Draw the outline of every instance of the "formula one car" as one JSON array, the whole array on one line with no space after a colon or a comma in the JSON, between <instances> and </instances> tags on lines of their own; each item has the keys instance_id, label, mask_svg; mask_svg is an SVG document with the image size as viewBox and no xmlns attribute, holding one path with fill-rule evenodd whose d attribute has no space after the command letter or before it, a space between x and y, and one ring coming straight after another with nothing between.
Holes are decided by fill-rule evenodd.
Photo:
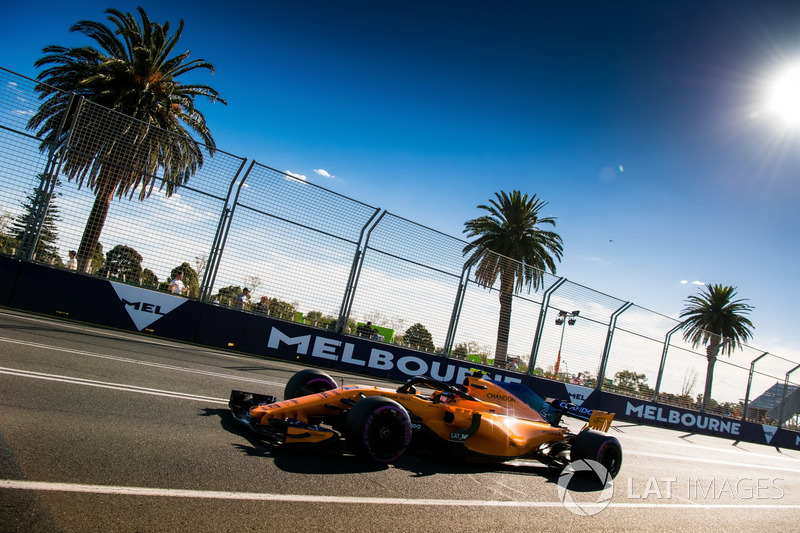
<instances>
[{"instance_id":1,"label":"formula one car","mask_svg":"<svg viewBox=\"0 0 800 533\"><path fill-rule=\"evenodd\" d=\"M229 405L234 417L272 444L290 446L335 444L369 460L385 463L396 461L414 444L455 458L499 462L531 458L551 467L564 467L572 461L587 459L600 463L613 478L618 474L622 463L622 449L617 439L605 433L615 415L599 411L588 412L564 401L541 398L525 385L484 379L482 371L474 371L459 387L424 376L414 377L396 390L364 385L338 386L330 376L318 369L305 369L294 375L286 384L283 402L274 397L232 390ZM588 423L576 434L560 424L562 415L588 418ZM432 390L431 394L417 393L417 387Z\"/></svg>"}]
</instances>

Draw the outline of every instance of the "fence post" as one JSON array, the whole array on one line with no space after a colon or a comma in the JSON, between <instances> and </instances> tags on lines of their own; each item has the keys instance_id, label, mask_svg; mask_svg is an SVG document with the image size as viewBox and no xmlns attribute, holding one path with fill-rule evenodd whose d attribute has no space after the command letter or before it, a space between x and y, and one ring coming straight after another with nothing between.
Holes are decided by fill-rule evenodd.
<instances>
[{"instance_id":1,"label":"fence post","mask_svg":"<svg viewBox=\"0 0 800 533\"><path fill-rule=\"evenodd\" d=\"M568 279L561 277L544 292L539 314L536 331L529 359L528 370L528 375L533 375L536 361L544 328L544 323L546 319L546 313L552 294Z\"/></svg>"},{"instance_id":2,"label":"fence post","mask_svg":"<svg viewBox=\"0 0 800 533\"><path fill-rule=\"evenodd\" d=\"M671 337L674 333L682 327L682 324L678 324L667 333L665 337L661 360L654 391L652 401L657 403L666 362L667 354Z\"/></svg>"},{"instance_id":3,"label":"fence post","mask_svg":"<svg viewBox=\"0 0 800 533\"><path fill-rule=\"evenodd\" d=\"M61 147L57 144L67 121L69 113L73 106L75 99L75 93L71 93L65 110L54 135L54 142L48 147L49 153L47 164L44 172L39 175L40 181L33 203L31 216L26 226L20 244L20 255L23 260L30 261L34 259L37 245L47 212L49 208L59 171L56 171L56 167L60 168L60 163L66 144Z\"/></svg>"},{"instance_id":4,"label":"fence post","mask_svg":"<svg viewBox=\"0 0 800 533\"><path fill-rule=\"evenodd\" d=\"M372 232L386 214L385 210L378 215L380 210L376 208L375 212L371 216L362 228L344 294L336 327L336 331L341 334L345 332L351 311L355 291L363 264L364 256L369 238Z\"/></svg>"},{"instance_id":5,"label":"fence post","mask_svg":"<svg viewBox=\"0 0 800 533\"><path fill-rule=\"evenodd\" d=\"M596 390L602 390L602 388L609 356L617 318L626 310L633 305L632 302L626 302L611 315L607 336L598 374L596 386Z\"/></svg>"},{"instance_id":6,"label":"fence post","mask_svg":"<svg viewBox=\"0 0 800 533\"><path fill-rule=\"evenodd\" d=\"M800 364L799 364L793 368L786 373L785 378L784 385L778 419L778 427L782 428L784 424L785 407L788 389L789 378L790 374L800 368Z\"/></svg>"},{"instance_id":7,"label":"fence post","mask_svg":"<svg viewBox=\"0 0 800 533\"><path fill-rule=\"evenodd\" d=\"M200 291L200 297L201 301L206 301L209 297L217 276L221 257L230 228L237 201L242 188L256 161L253 160L238 185L234 199L231 202L231 195L235 184L238 177L248 160L244 159L231 182L212 245L206 267Z\"/></svg>"},{"instance_id":8,"label":"fence post","mask_svg":"<svg viewBox=\"0 0 800 533\"><path fill-rule=\"evenodd\" d=\"M466 288L469 281L469 274L473 265L465 264L462 271L451 317L443 349L443 354L447 356L451 354L458 323L463 304Z\"/></svg>"},{"instance_id":9,"label":"fence post","mask_svg":"<svg viewBox=\"0 0 800 533\"><path fill-rule=\"evenodd\" d=\"M754 372L754 368L757 361L758 361L769 354L769 352L765 352L751 362L748 380L744 402L742 416L741 421L746 421L747 414L749 403L749 398L751 390L752 380Z\"/></svg>"}]
</instances>

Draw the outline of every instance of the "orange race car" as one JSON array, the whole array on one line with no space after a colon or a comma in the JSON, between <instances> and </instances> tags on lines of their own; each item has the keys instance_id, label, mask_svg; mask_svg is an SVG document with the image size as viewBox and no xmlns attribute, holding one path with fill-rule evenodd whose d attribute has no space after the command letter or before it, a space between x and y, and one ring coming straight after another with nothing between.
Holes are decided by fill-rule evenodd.
<instances>
[{"instance_id":1,"label":"orange race car","mask_svg":"<svg viewBox=\"0 0 800 533\"><path fill-rule=\"evenodd\" d=\"M396 390L364 385L338 386L330 376L318 369L305 369L294 375L287 383L283 402L274 397L232 390L229 404L235 418L272 443L289 446L304 445L344 444L346 449L374 461L388 463L399 459L412 444L447 453L446 457L502 462L529 457L550 466L562 467L578 459L594 460L601 464L613 478L618 474L622 461L622 449L617 439L604 433L610 425L613 414L597 411L588 412L588 423L576 434L560 424L562 415L581 417L581 410L567 402L541 398L525 385L484 379L482 371L474 371L460 387L423 376L414 377ZM418 392L417 388L433 391L429 393Z\"/></svg>"}]
</instances>

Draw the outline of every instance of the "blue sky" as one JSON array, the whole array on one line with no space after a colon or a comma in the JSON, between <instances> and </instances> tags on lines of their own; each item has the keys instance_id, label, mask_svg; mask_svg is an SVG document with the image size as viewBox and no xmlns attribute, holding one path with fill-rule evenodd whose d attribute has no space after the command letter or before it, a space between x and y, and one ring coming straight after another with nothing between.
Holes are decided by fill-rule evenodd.
<instances>
[{"instance_id":1,"label":"blue sky","mask_svg":"<svg viewBox=\"0 0 800 533\"><path fill-rule=\"evenodd\" d=\"M800 361L800 342L795 335L796 311L800 182L800 130L789 129L774 112L766 111L766 92L778 71L800 61L800 3L765 1L576 2L332 1L194 3L61 1L3 6L4 31L0 35L0 66L34 78L33 64L46 44L79 45L87 42L67 29L79 19L100 20L109 5L128 12L142 4L154 21L186 21L180 47L216 65L215 76L200 75L191 80L216 87L228 106L200 103L220 149L296 174L325 187L451 235L461 236L464 221L482 214L475 206L488 201L496 191L519 189L549 202L545 215L556 217L565 252L557 274L580 284L664 314L676 316L688 295L698 292L694 281L732 285L754 306L755 347Z\"/></svg>"}]
</instances>

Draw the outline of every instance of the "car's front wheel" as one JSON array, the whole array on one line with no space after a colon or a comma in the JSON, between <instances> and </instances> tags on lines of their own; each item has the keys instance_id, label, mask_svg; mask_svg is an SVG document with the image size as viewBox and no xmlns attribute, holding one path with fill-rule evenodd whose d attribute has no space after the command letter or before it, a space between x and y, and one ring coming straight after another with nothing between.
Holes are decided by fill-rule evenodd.
<instances>
[{"instance_id":1,"label":"car's front wheel","mask_svg":"<svg viewBox=\"0 0 800 533\"><path fill-rule=\"evenodd\" d=\"M286 385L284 393L284 400L292 399L333 389L337 386L335 382L329 375L322 371L317 369L309 368L298 372L291 377Z\"/></svg>"},{"instance_id":2,"label":"car's front wheel","mask_svg":"<svg viewBox=\"0 0 800 533\"><path fill-rule=\"evenodd\" d=\"M410 444L412 431L410 418L406 410L398 403L388 398L377 396L370 396L357 402L348 412L345 421L344 433L349 447L358 455L376 462L387 463L397 460L404 454Z\"/></svg>"}]
</instances>

